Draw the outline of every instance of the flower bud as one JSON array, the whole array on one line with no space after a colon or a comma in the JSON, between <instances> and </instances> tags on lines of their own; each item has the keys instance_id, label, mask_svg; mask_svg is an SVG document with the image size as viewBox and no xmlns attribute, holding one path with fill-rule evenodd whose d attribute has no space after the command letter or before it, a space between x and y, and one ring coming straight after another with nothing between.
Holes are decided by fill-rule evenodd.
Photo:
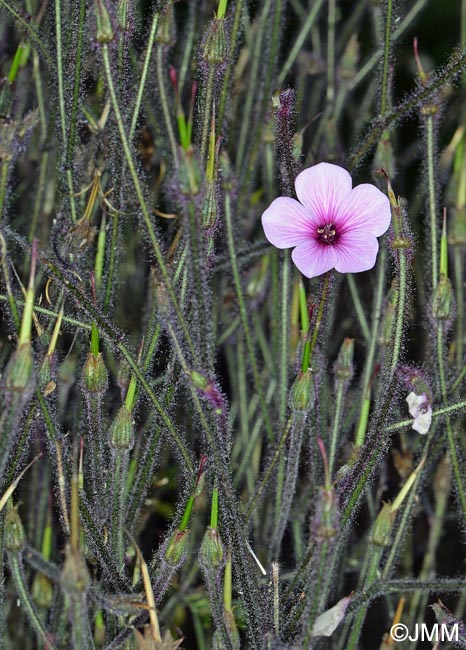
<instances>
[{"instance_id":1,"label":"flower bud","mask_svg":"<svg viewBox=\"0 0 466 650\"><path fill-rule=\"evenodd\" d=\"M179 189L182 194L186 196L196 196L200 190L202 174L200 166L192 148L191 148L186 151L181 151L178 182L179 182Z\"/></svg>"},{"instance_id":2,"label":"flower bud","mask_svg":"<svg viewBox=\"0 0 466 650\"><path fill-rule=\"evenodd\" d=\"M315 515L313 521L313 528L317 540L321 542L326 540L330 540L334 539L338 531L339 525L339 514L337 497L333 488L328 488L320 487L317 498L317 503Z\"/></svg>"},{"instance_id":3,"label":"flower bud","mask_svg":"<svg viewBox=\"0 0 466 650\"><path fill-rule=\"evenodd\" d=\"M216 224L218 212L217 199L216 192L214 184L209 184L206 195L203 201L201 209L201 213L202 223L203 228L208 229L212 228Z\"/></svg>"},{"instance_id":4,"label":"flower bud","mask_svg":"<svg viewBox=\"0 0 466 650\"><path fill-rule=\"evenodd\" d=\"M439 320L446 320L451 317L452 309L453 295L451 283L448 277L442 274L435 290L432 307L432 313L434 317Z\"/></svg>"},{"instance_id":5,"label":"flower bud","mask_svg":"<svg viewBox=\"0 0 466 650\"><path fill-rule=\"evenodd\" d=\"M216 528L208 527L205 533L200 549L199 559L201 565L206 569L216 569L223 564L224 551L223 544L217 529Z\"/></svg>"},{"instance_id":6,"label":"flower bud","mask_svg":"<svg viewBox=\"0 0 466 650\"><path fill-rule=\"evenodd\" d=\"M53 585L48 577L39 572L34 577L31 589L31 595L36 605L40 608L48 610L53 601Z\"/></svg>"},{"instance_id":7,"label":"flower bud","mask_svg":"<svg viewBox=\"0 0 466 650\"><path fill-rule=\"evenodd\" d=\"M159 19L155 41L158 43L166 45L171 45L174 41L174 31L175 27L174 18L174 11L172 3L170 2L162 14Z\"/></svg>"},{"instance_id":8,"label":"flower bud","mask_svg":"<svg viewBox=\"0 0 466 650\"><path fill-rule=\"evenodd\" d=\"M214 18L209 25L206 38L202 50L202 57L209 65L218 65L224 62L228 51L225 34L224 19Z\"/></svg>"},{"instance_id":9,"label":"flower bud","mask_svg":"<svg viewBox=\"0 0 466 650\"><path fill-rule=\"evenodd\" d=\"M466 206L455 208L453 213L453 217L449 231L448 242L449 244L459 246L466 246Z\"/></svg>"},{"instance_id":10,"label":"flower bud","mask_svg":"<svg viewBox=\"0 0 466 650\"><path fill-rule=\"evenodd\" d=\"M101 354L96 355L89 353L83 369L83 384L85 389L91 393L98 394L106 391L108 383L108 375L106 367Z\"/></svg>"},{"instance_id":11,"label":"flower bud","mask_svg":"<svg viewBox=\"0 0 466 650\"><path fill-rule=\"evenodd\" d=\"M379 344L385 347L390 345L393 339L392 334L395 321L397 302L398 304L399 292L398 287L393 283L388 293L388 294L381 323L379 338Z\"/></svg>"},{"instance_id":12,"label":"flower bud","mask_svg":"<svg viewBox=\"0 0 466 650\"><path fill-rule=\"evenodd\" d=\"M65 560L60 580L63 591L72 597L77 593L83 593L87 592L90 586L90 576L85 562L81 554L78 550L74 550L68 545L66 548Z\"/></svg>"},{"instance_id":13,"label":"flower bud","mask_svg":"<svg viewBox=\"0 0 466 650\"><path fill-rule=\"evenodd\" d=\"M314 382L311 370L308 370L304 373L300 372L291 389L291 406L296 410L306 410L310 404L314 404L315 398Z\"/></svg>"},{"instance_id":14,"label":"flower bud","mask_svg":"<svg viewBox=\"0 0 466 650\"><path fill-rule=\"evenodd\" d=\"M353 374L354 339L345 338L339 352L334 368L335 378L341 381L347 381L351 379Z\"/></svg>"},{"instance_id":15,"label":"flower bud","mask_svg":"<svg viewBox=\"0 0 466 650\"><path fill-rule=\"evenodd\" d=\"M27 391L33 382L34 370L31 343L25 343L20 345L13 354L8 363L5 373L5 390L17 393L21 393Z\"/></svg>"},{"instance_id":16,"label":"flower bud","mask_svg":"<svg viewBox=\"0 0 466 650\"><path fill-rule=\"evenodd\" d=\"M43 392L52 380L52 367L53 355L46 354L39 369L38 373L38 377L39 385Z\"/></svg>"},{"instance_id":17,"label":"flower bud","mask_svg":"<svg viewBox=\"0 0 466 650\"><path fill-rule=\"evenodd\" d=\"M114 34L110 18L104 0L97 0L96 4L97 6L97 27L96 40L101 43L110 43L114 38Z\"/></svg>"},{"instance_id":18,"label":"flower bud","mask_svg":"<svg viewBox=\"0 0 466 650\"><path fill-rule=\"evenodd\" d=\"M12 552L18 552L22 550L26 543L26 539L24 529L19 515L17 506L13 507L10 507L5 518L4 541L6 550Z\"/></svg>"},{"instance_id":19,"label":"flower bud","mask_svg":"<svg viewBox=\"0 0 466 650\"><path fill-rule=\"evenodd\" d=\"M389 503L384 503L384 504L375 521L372 532L371 539L372 544L379 546L388 546L390 542L390 535L394 519L394 514Z\"/></svg>"},{"instance_id":20,"label":"flower bud","mask_svg":"<svg viewBox=\"0 0 466 650\"><path fill-rule=\"evenodd\" d=\"M122 405L119 410L111 426L109 434L109 443L113 448L122 449L126 449L128 450L132 448L134 444L134 430L131 412L127 409L126 405Z\"/></svg>"},{"instance_id":21,"label":"flower bud","mask_svg":"<svg viewBox=\"0 0 466 650\"><path fill-rule=\"evenodd\" d=\"M165 559L167 563L173 566L178 566L183 560L189 536L189 528L182 531L178 529L173 534L167 549L165 552Z\"/></svg>"}]
</instances>

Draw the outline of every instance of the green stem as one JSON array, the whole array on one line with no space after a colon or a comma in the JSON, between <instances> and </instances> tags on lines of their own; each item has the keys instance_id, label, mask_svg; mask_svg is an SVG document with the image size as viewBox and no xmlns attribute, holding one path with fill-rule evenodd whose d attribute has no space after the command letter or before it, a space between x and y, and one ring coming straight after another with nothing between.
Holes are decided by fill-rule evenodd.
<instances>
[{"instance_id":1,"label":"green stem","mask_svg":"<svg viewBox=\"0 0 466 650\"><path fill-rule=\"evenodd\" d=\"M133 182L138 200L143 214L143 218L148 232L161 273L163 280L177 317L179 324L183 331L187 344L195 357L196 355L187 324L178 302L164 257L159 243L156 237L149 212L129 146L114 87L109 54L108 45L104 43L102 47L103 62L112 105L114 111L120 137L129 171Z\"/></svg>"},{"instance_id":2,"label":"green stem","mask_svg":"<svg viewBox=\"0 0 466 650\"><path fill-rule=\"evenodd\" d=\"M391 355L390 372L390 379L392 379L395 373L398 363L401 351L402 339L405 322L405 309L407 282L407 272L406 253L405 249L399 249L398 253L399 269L399 280L396 322L395 323L395 330L393 346Z\"/></svg>"},{"instance_id":3,"label":"green stem","mask_svg":"<svg viewBox=\"0 0 466 650\"><path fill-rule=\"evenodd\" d=\"M258 393L263 416L269 439L273 441L273 430L267 405L265 400L262 383L256 359L248 318L238 266L235 247L231 211L231 201L229 191L225 195L225 213L229 254L237 296L239 309L245 337L246 344L256 387Z\"/></svg>"},{"instance_id":4,"label":"green stem","mask_svg":"<svg viewBox=\"0 0 466 650\"><path fill-rule=\"evenodd\" d=\"M17 552L8 552L8 556L11 573L18 595L28 620L42 643L47 650L57 650L51 639L50 635L44 626L27 587L24 573L21 561L20 556Z\"/></svg>"},{"instance_id":5,"label":"green stem","mask_svg":"<svg viewBox=\"0 0 466 650\"><path fill-rule=\"evenodd\" d=\"M387 0L384 46L384 55L382 77L381 92L380 113L382 116L386 113L388 105L388 75L390 59L391 41L392 13L393 5L392 0Z\"/></svg>"},{"instance_id":6,"label":"green stem","mask_svg":"<svg viewBox=\"0 0 466 650\"><path fill-rule=\"evenodd\" d=\"M174 164L177 169L179 165L178 154L178 150L174 134L171 116L171 112L168 106L167 95L166 95L164 75L163 46L164 45L158 44L157 51L157 79L161 105L170 144Z\"/></svg>"},{"instance_id":7,"label":"green stem","mask_svg":"<svg viewBox=\"0 0 466 650\"><path fill-rule=\"evenodd\" d=\"M61 27L61 0L55 0L55 25L56 47L56 60L57 70L58 90L59 110L62 136L63 158L67 163L67 138L66 127L67 121L66 117L64 93L63 72L62 28ZM66 168L66 176L68 184L69 196L72 220L76 222L76 211L74 197L73 179L70 168Z\"/></svg>"},{"instance_id":8,"label":"green stem","mask_svg":"<svg viewBox=\"0 0 466 650\"><path fill-rule=\"evenodd\" d=\"M359 294L353 274L346 274L345 278L346 277L350 291L356 313L362 333L367 343L371 340L371 335L369 327L367 320L360 298Z\"/></svg>"},{"instance_id":9,"label":"green stem","mask_svg":"<svg viewBox=\"0 0 466 650\"><path fill-rule=\"evenodd\" d=\"M432 286L435 290L438 282L438 242L437 215L436 196L435 169L434 158L436 149L434 139L434 123L433 118L430 114L426 120L426 150L427 158L428 190L429 220L430 225L431 245L432 281Z\"/></svg>"},{"instance_id":10,"label":"green stem","mask_svg":"<svg viewBox=\"0 0 466 650\"><path fill-rule=\"evenodd\" d=\"M449 414L446 417L446 424L447 436L451 459L453 474L455 481L458 498L462 511L464 517L466 517L466 493L465 486L463 482L463 473L461 470L458 456L457 447ZM446 401L448 397L444 363L444 336L443 325L440 321L437 326L437 359L439 371L440 387L443 401Z\"/></svg>"},{"instance_id":11,"label":"green stem","mask_svg":"<svg viewBox=\"0 0 466 650\"><path fill-rule=\"evenodd\" d=\"M129 142L133 140L141 105L151 61L153 47L158 25L159 16L159 12L155 11L152 20L144 62L135 103L132 116L129 134Z\"/></svg>"},{"instance_id":12,"label":"green stem","mask_svg":"<svg viewBox=\"0 0 466 650\"><path fill-rule=\"evenodd\" d=\"M204 109L202 133L200 151L200 159L203 164L205 161L210 124L212 99L216 66L212 64L209 67L205 96L203 100Z\"/></svg>"}]
</instances>

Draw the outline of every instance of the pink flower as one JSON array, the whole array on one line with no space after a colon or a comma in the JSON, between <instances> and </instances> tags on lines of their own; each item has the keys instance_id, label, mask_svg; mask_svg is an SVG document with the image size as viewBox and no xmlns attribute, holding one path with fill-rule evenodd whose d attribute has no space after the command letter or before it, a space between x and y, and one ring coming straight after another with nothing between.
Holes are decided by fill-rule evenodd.
<instances>
[{"instance_id":1,"label":"pink flower","mask_svg":"<svg viewBox=\"0 0 466 650\"><path fill-rule=\"evenodd\" d=\"M377 240L389 227L391 212L388 197L372 184L362 184L352 189L352 180L350 174L340 166L327 163L320 163L301 172L296 178L295 187L299 201L289 197L278 197L262 215L262 223L267 240L279 249L295 247L291 258L300 271L309 278L320 275L333 268L342 273L364 271L374 267L379 246Z\"/></svg>"}]
</instances>

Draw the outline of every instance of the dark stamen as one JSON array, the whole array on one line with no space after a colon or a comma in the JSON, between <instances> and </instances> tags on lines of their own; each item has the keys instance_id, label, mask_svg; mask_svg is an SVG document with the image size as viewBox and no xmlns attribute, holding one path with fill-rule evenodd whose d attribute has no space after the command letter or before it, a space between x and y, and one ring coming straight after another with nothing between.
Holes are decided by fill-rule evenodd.
<instances>
[{"instance_id":1,"label":"dark stamen","mask_svg":"<svg viewBox=\"0 0 466 650\"><path fill-rule=\"evenodd\" d=\"M337 237L336 230L334 224L327 224L317 228L317 241L320 243L329 245L334 244Z\"/></svg>"}]
</instances>

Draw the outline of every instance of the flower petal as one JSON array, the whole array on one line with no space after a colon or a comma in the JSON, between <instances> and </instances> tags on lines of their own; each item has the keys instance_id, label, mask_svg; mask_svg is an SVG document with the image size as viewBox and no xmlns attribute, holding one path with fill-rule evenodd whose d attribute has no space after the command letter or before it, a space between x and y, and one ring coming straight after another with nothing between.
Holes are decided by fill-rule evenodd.
<instances>
[{"instance_id":1,"label":"flower petal","mask_svg":"<svg viewBox=\"0 0 466 650\"><path fill-rule=\"evenodd\" d=\"M320 163L301 172L297 177L295 183L296 193L300 202L307 208L311 210L316 219L316 225L331 223L338 206L351 191L352 181L350 174L342 167L327 163Z\"/></svg>"},{"instance_id":2,"label":"flower petal","mask_svg":"<svg viewBox=\"0 0 466 650\"><path fill-rule=\"evenodd\" d=\"M311 230L313 226L312 217L306 209L296 200L288 197L279 197L273 201L269 207L262 215L262 224L266 237L270 243L279 248L289 248L309 239Z\"/></svg>"},{"instance_id":3,"label":"flower petal","mask_svg":"<svg viewBox=\"0 0 466 650\"><path fill-rule=\"evenodd\" d=\"M379 246L377 238L366 232L360 230L344 232L340 237L337 244L333 247L335 251L335 267L337 271L344 273L352 273L365 271L374 267Z\"/></svg>"},{"instance_id":4,"label":"flower petal","mask_svg":"<svg viewBox=\"0 0 466 650\"><path fill-rule=\"evenodd\" d=\"M336 212L336 217L335 224L345 231L356 230L362 230L377 237L385 233L389 226L391 217L391 212L389 200L386 195L373 185L369 184L361 184L351 190L338 205Z\"/></svg>"},{"instance_id":5,"label":"flower petal","mask_svg":"<svg viewBox=\"0 0 466 650\"><path fill-rule=\"evenodd\" d=\"M313 239L310 239L299 244L294 250L292 254L292 258L294 263L297 267L306 277L310 278L318 276L326 272L335 266L335 248L331 246L322 245Z\"/></svg>"}]
</instances>

